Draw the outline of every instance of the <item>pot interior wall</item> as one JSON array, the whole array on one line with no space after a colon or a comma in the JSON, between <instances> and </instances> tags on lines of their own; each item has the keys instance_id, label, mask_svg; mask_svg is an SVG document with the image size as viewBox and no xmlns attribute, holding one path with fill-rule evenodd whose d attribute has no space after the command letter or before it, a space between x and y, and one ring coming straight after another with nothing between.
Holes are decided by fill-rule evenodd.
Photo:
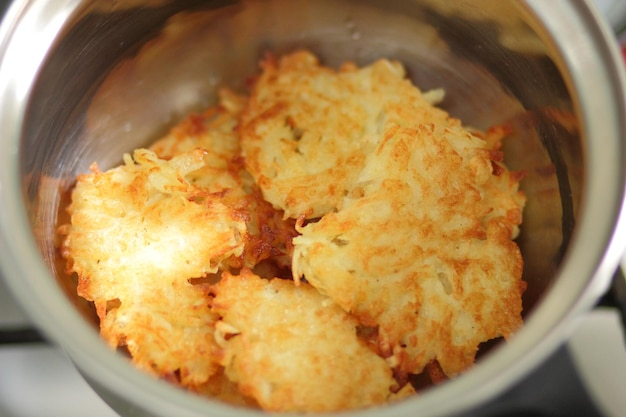
<instances>
[{"instance_id":1,"label":"pot interior wall","mask_svg":"<svg viewBox=\"0 0 626 417\"><path fill-rule=\"evenodd\" d=\"M478 11L470 2L407 1L403 2L271 0L234 2L158 2L152 7L131 4L125 9L103 1L80 11L67 23L41 68L26 115L20 153L26 202L41 250L68 296L89 320L95 320L89 305L76 296L74 279L65 275L54 232L58 224L67 221L63 209L75 176L96 160L103 170L120 162L122 154L154 140L189 112L212 104L219 85L245 91L245 80L257 72L259 59L269 52L278 54L304 47L318 54L326 65L337 66L347 59L363 65L383 56L401 61L416 84L424 90L443 87L447 95L441 106L468 125L484 129L494 125L508 124L513 129L503 148L510 168L527 172L522 186L528 198L519 242L525 261L525 279L529 285L524 297L525 313L531 312L551 284L572 232L580 199L584 164L578 124L555 51L528 23L531 18L518 1L492 1Z\"/></svg>"}]
</instances>

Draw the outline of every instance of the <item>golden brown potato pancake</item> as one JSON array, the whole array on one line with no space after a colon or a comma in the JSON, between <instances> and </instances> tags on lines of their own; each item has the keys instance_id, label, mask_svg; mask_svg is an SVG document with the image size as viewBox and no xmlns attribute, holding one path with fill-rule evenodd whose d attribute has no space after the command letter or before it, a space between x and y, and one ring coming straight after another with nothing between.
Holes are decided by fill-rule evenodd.
<instances>
[{"instance_id":1,"label":"golden brown potato pancake","mask_svg":"<svg viewBox=\"0 0 626 417\"><path fill-rule=\"evenodd\" d=\"M387 120L401 117L402 103L409 101L430 105L416 88L411 88L403 67L398 62L382 60L361 69L348 62L338 71L322 66L314 55L306 51L299 51L277 59L270 57L263 61L261 74L254 83L249 102L242 114L241 141L247 167L261 189L266 200L284 211L288 217L296 218L303 215L309 218L317 218L333 210L338 206L363 167L367 155L375 150Z\"/></svg>"},{"instance_id":2,"label":"golden brown potato pancake","mask_svg":"<svg viewBox=\"0 0 626 417\"><path fill-rule=\"evenodd\" d=\"M327 412L365 407L384 403L393 397L393 390L397 390L397 385L385 360L378 356L357 338L356 329L358 322L327 297L322 295L314 288L306 284L295 286L293 281L281 279L263 279L243 269L240 275L225 273L215 289L214 310L222 317L216 328L222 333L223 361L229 379L236 381L243 393L256 399L263 409L271 411L296 412Z\"/></svg>"},{"instance_id":3,"label":"golden brown potato pancake","mask_svg":"<svg viewBox=\"0 0 626 417\"><path fill-rule=\"evenodd\" d=\"M439 109L422 102L412 86L408 86L404 99L386 113L396 115L383 121L377 145L352 183L348 184L346 195L337 205L338 209L323 216L319 221L304 224L298 229L303 235L294 239L293 273L296 279L304 278L368 326L378 326L381 349L397 367L400 375L422 372L427 363L436 359L447 376L453 376L469 367L481 342L501 336L508 337L521 326L521 296L526 284L521 280L522 261L518 246L511 240L516 235L525 198L518 190L519 175L511 175L499 160L499 152L490 148L499 142L492 137L492 145L462 127L460 122Z\"/></svg>"},{"instance_id":4,"label":"golden brown potato pancake","mask_svg":"<svg viewBox=\"0 0 626 417\"><path fill-rule=\"evenodd\" d=\"M184 176L204 165L204 151L197 149L164 161L148 150L136 150L132 158L127 154L124 165L102 173L95 165L92 173L80 175L72 194L72 202L68 209L71 216L71 225L61 227L61 233L66 235L62 249L68 261L68 269L78 275L78 295L94 302L101 324L101 334L113 347L126 346L136 364L160 376L179 374L182 384L203 383L218 369L210 352L214 349L213 333L214 315L209 309L207 291L202 285L192 285L188 280L217 272L224 261L243 252L245 224L237 212L221 202L219 197L189 183Z\"/></svg>"}]
</instances>

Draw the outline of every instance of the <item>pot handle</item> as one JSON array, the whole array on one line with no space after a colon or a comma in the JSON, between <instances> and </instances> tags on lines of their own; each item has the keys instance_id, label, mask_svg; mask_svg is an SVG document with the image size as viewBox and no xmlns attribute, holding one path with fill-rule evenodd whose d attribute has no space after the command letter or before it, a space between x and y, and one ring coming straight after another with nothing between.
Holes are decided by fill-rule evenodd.
<instances>
[{"instance_id":1,"label":"pot handle","mask_svg":"<svg viewBox=\"0 0 626 417\"><path fill-rule=\"evenodd\" d=\"M0 330L0 345L32 343L36 343L47 342L43 337L39 331L31 327L24 327L26 328L8 329L4 329Z\"/></svg>"},{"instance_id":2,"label":"pot handle","mask_svg":"<svg viewBox=\"0 0 626 417\"><path fill-rule=\"evenodd\" d=\"M597 307L607 307L616 308L619 312L622 323L622 327L626 330L626 275L620 266L615 273L611 285L603 297L598 301Z\"/></svg>"}]
</instances>

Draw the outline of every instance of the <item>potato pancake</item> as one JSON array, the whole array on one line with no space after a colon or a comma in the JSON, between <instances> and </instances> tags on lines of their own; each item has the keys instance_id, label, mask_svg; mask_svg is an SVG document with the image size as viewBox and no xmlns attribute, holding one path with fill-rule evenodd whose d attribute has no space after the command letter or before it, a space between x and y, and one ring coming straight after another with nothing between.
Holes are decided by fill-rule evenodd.
<instances>
[{"instance_id":1,"label":"potato pancake","mask_svg":"<svg viewBox=\"0 0 626 417\"><path fill-rule=\"evenodd\" d=\"M378 326L381 350L394 361L400 374L421 373L428 362L437 360L446 375L453 376L471 366L480 342L501 336L508 337L521 326L521 295L526 286L522 279L522 259L517 245L511 240L517 233L525 199L518 189L519 175L510 174L499 160L499 154L486 141L464 129L458 121L435 107L403 100L402 107L394 112L398 117L385 120L376 149L369 156L363 168L334 212L328 213L318 221L304 224L298 229L303 235L294 239L293 273L296 280L302 277L368 326ZM406 97L420 97L409 92Z\"/></svg>"},{"instance_id":2,"label":"potato pancake","mask_svg":"<svg viewBox=\"0 0 626 417\"><path fill-rule=\"evenodd\" d=\"M438 94L422 96L419 90L411 88L403 67L398 62L382 60L361 69L347 62L338 72L320 65L317 58L307 51L299 51L277 60L271 57L263 61L261 74L254 83L249 102L242 114L241 141L246 166L263 192L264 197L276 207L285 211L286 216L296 218L303 215L309 218L316 218L336 209L361 170L368 155L375 150L387 120L402 117L402 103L409 102L430 106L428 99L440 99Z\"/></svg>"},{"instance_id":3,"label":"potato pancake","mask_svg":"<svg viewBox=\"0 0 626 417\"><path fill-rule=\"evenodd\" d=\"M296 287L293 281L275 278L270 280L260 278L248 270L242 270L240 275L225 274L215 288L214 310L222 317L216 328L223 334L223 363L230 379L236 381L243 393L256 399L263 409L270 411L297 412L324 412L358 408L384 403L393 397L393 389L398 387L386 362L357 338L356 329L358 322L328 298L306 283Z\"/></svg>"},{"instance_id":4,"label":"potato pancake","mask_svg":"<svg viewBox=\"0 0 626 417\"><path fill-rule=\"evenodd\" d=\"M102 173L95 165L92 173L79 175L68 210L71 216L71 225L62 228L61 233L66 235L62 249L70 270L78 275L78 295L94 302L101 324L101 334L113 346L126 346L136 365L162 376L179 373L183 384L204 382L218 369L212 358L214 314L209 310L206 287L191 284L188 280L217 272L225 259L242 254L244 246L245 223L236 212L221 202L220 197L187 182L184 176L204 166L204 151L197 149L164 161L148 150L136 150L132 158L126 154L124 165Z\"/></svg>"}]
</instances>

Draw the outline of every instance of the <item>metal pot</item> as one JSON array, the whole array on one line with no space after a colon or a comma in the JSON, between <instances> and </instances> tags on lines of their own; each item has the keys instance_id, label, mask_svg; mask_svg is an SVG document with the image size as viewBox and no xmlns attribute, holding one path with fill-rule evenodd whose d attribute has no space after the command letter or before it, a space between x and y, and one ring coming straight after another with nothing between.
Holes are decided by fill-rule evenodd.
<instances>
[{"instance_id":1,"label":"metal pot","mask_svg":"<svg viewBox=\"0 0 626 417\"><path fill-rule=\"evenodd\" d=\"M18 0L12 4L0 28L0 255L3 274L23 307L48 338L62 347L97 391L123 416L241 416L255 414L183 392L143 374L101 342L91 308L77 297L70 277L65 276L57 255L54 230L74 177L96 160L103 169L118 163L122 153L148 143L187 113L212 103L216 85L226 84L243 89L242 80L256 72L258 60L267 49L280 53L299 47L310 48L332 67L349 58L362 65L382 56L402 60L414 81L424 89L444 87L448 96L441 106L466 123L481 128L508 122L515 132L505 145L508 166L528 172L522 186L528 199L519 242L525 261L525 326L514 338L482 355L475 367L463 375L411 399L380 409L359 411L357 415L432 416L459 414L488 400L530 372L565 340L579 315L589 309L608 286L626 243L622 212L625 180L626 103L621 58L610 32L588 2L563 0L356 1L306 0L184 1L154 0L104 1L48 1Z\"/></svg>"}]
</instances>

